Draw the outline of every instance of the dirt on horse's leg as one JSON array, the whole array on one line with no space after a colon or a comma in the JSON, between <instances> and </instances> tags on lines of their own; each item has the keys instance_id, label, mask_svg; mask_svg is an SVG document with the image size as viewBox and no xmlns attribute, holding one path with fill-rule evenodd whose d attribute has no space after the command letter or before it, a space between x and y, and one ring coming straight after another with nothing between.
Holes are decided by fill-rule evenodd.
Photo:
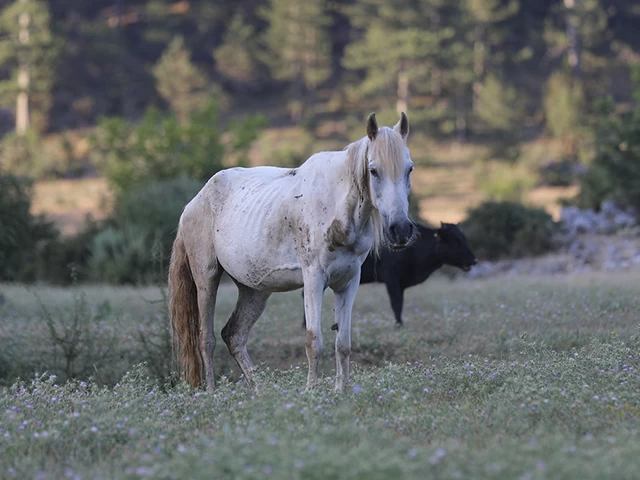
<instances>
[{"instance_id":1,"label":"dirt on horse's leg","mask_svg":"<svg viewBox=\"0 0 640 480\"><path fill-rule=\"evenodd\" d=\"M319 275L308 275L304 280L304 295L306 326L306 342L305 347L309 366L307 382L307 390L312 389L317 383L317 375L318 365L323 349L323 344L321 328L321 322L322 300L324 287L324 283L322 279Z\"/></svg>"},{"instance_id":2,"label":"dirt on horse's leg","mask_svg":"<svg viewBox=\"0 0 640 480\"><path fill-rule=\"evenodd\" d=\"M248 354L246 346L249 332L264 310L268 299L271 293L254 290L241 284L237 284L239 291L238 301L234 310L229 320L222 331L222 337L228 348L230 353L236 361L244 376L247 384L249 388L256 389L256 385L253 374L253 364Z\"/></svg>"},{"instance_id":3,"label":"dirt on horse's leg","mask_svg":"<svg viewBox=\"0 0 640 480\"><path fill-rule=\"evenodd\" d=\"M302 293L303 307L303 311L302 328L306 328L306 318L304 308L304 290L303 288Z\"/></svg>"}]
</instances>

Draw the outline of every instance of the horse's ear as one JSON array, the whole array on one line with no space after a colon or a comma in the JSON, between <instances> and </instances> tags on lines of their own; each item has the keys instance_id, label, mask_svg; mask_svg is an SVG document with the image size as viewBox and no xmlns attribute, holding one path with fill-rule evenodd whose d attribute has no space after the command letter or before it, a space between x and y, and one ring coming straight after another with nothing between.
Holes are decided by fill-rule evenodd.
<instances>
[{"instance_id":1,"label":"horse's ear","mask_svg":"<svg viewBox=\"0 0 640 480\"><path fill-rule=\"evenodd\" d=\"M372 141L377 137L378 131L378 125L375 117L375 113L371 113L368 118L367 121L367 134L368 138Z\"/></svg>"},{"instance_id":2,"label":"horse's ear","mask_svg":"<svg viewBox=\"0 0 640 480\"><path fill-rule=\"evenodd\" d=\"M400 134L405 141L409 133L409 123L407 115L403 112L402 111L401 116L401 117L398 123L394 126L394 130Z\"/></svg>"}]
</instances>

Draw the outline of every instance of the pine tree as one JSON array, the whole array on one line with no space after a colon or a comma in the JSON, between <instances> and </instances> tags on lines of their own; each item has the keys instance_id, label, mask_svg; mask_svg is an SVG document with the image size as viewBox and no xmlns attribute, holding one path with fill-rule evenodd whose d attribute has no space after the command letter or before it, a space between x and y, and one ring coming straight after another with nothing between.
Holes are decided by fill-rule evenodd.
<instances>
[{"instance_id":1,"label":"pine tree","mask_svg":"<svg viewBox=\"0 0 640 480\"><path fill-rule=\"evenodd\" d=\"M581 86L588 97L595 98L602 92L602 75L606 69L607 58L611 56L612 38L611 33L608 29L608 15L600 0L563 0L552 9L547 17L544 33L548 56L553 59L559 59L571 72L572 80Z\"/></svg>"},{"instance_id":2,"label":"pine tree","mask_svg":"<svg viewBox=\"0 0 640 480\"><path fill-rule=\"evenodd\" d=\"M500 68L502 61L503 43L508 39L505 26L507 20L518 12L519 7L518 0L511 0L506 4L501 0L464 0L463 4L465 19L464 30L470 32L468 37L473 53L473 65L474 81L473 85L474 97L474 105L477 100L478 94L486 74Z\"/></svg>"},{"instance_id":3,"label":"pine tree","mask_svg":"<svg viewBox=\"0 0 640 480\"><path fill-rule=\"evenodd\" d=\"M207 78L200 69L191 62L190 53L184 43L183 37L177 35L171 42L155 66L153 72L156 79L156 86L158 91L175 112L180 121L186 121L192 111L203 104L208 97L207 88Z\"/></svg>"},{"instance_id":4,"label":"pine tree","mask_svg":"<svg viewBox=\"0 0 640 480\"><path fill-rule=\"evenodd\" d=\"M264 68L258 57L258 52L255 29L252 25L246 23L242 15L238 14L233 17L223 38L222 44L214 50L213 55L216 62L216 69L226 77L236 83L256 90L263 82L260 71Z\"/></svg>"},{"instance_id":5,"label":"pine tree","mask_svg":"<svg viewBox=\"0 0 640 480\"><path fill-rule=\"evenodd\" d=\"M332 72L331 59L331 44L328 32L330 20L324 0L307 0L303 2L296 0L271 0L268 7L260 12L269 25L262 39L266 48L263 56L275 79L290 82L294 99L290 106L292 118L297 119L301 113L301 102L306 93L314 90L321 85L330 77Z\"/></svg>"},{"instance_id":6,"label":"pine tree","mask_svg":"<svg viewBox=\"0 0 640 480\"><path fill-rule=\"evenodd\" d=\"M46 3L35 0L17 0L5 8L0 14L0 67L4 73L9 78L0 82L0 102L7 107L16 105L16 133L21 136L32 126L41 131L47 129L48 115L52 102L51 90L55 79L55 66L59 51L59 44L51 33L49 11Z\"/></svg>"},{"instance_id":7,"label":"pine tree","mask_svg":"<svg viewBox=\"0 0 640 480\"><path fill-rule=\"evenodd\" d=\"M439 93L440 64L440 52L443 42L454 34L453 29L443 24L441 10L447 2L443 0L364 0L345 8L353 26L361 33L359 39L347 46L343 63L344 67L349 70L364 72L363 80L351 91L359 98L383 95L395 96L397 111L409 111L409 93L431 88Z\"/></svg>"}]
</instances>

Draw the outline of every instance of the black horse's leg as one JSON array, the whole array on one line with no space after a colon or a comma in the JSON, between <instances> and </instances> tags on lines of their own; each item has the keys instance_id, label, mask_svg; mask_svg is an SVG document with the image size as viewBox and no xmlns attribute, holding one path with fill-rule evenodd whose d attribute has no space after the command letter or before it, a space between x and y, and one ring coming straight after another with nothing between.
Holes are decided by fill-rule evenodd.
<instances>
[{"instance_id":1,"label":"black horse's leg","mask_svg":"<svg viewBox=\"0 0 640 480\"><path fill-rule=\"evenodd\" d=\"M391 281L385 283L390 299L392 308L396 319L396 326L402 326L403 324L402 318L403 300L404 289L395 281Z\"/></svg>"},{"instance_id":2,"label":"black horse's leg","mask_svg":"<svg viewBox=\"0 0 640 480\"><path fill-rule=\"evenodd\" d=\"M305 329L306 329L306 319L305 312L303 307L303 311L302 328ZM303 306L304 306L304 290L302 290L302 296L301 294L303 301Z\"/></svg>"}]
</instances>

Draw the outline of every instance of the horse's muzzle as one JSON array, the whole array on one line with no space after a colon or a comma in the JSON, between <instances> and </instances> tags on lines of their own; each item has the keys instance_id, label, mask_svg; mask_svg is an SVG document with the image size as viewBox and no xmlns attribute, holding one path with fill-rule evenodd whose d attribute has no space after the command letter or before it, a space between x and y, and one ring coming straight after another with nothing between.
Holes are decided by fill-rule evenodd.
<instances>
[{"instance_id":1,"label":"horse's muzzle","mask_svg":"<svg viewBox=\"0 0 640 480\"><path fill-rule=\"evenodd\" d=\"M408 220L405 221L392 223L389 228L388 238L389 242L389 247L392 249L402 249L407 247L413 239L415 230L412 222Z\"/></svg>"}]
</instances>

